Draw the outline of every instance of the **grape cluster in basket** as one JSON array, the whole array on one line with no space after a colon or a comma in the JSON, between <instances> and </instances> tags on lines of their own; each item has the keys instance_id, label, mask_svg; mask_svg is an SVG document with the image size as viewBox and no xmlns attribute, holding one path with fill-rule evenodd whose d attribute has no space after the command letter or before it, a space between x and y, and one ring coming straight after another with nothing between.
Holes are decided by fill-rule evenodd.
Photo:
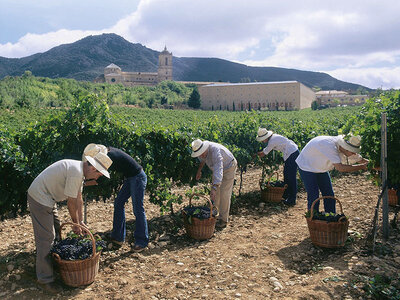
<instances>
[{"instance_id":1,"label":"grape cluster in basket","mask_svg":"<svg viewBox=\"0 0 400 300\"><path fill-rule=\"evenodd\" d=\"M66 260L81 260L89 258L92 256L93 250L92 241L88 235L81 236L70 232L65 239L55 242L50 252L50 253L54 253L59 255L61 259ZM106 248L106 242L102 240L99 236L95 236L96 251L98 252L105 248Z\"/></svg>"},{"instance_id":2,"label":"grape cluster in basket","mask_svg":"<svg viewBox=\"0 0 400 300\"><path fill-rule=\"evenodd\" d=\"M210 218L210 208L205 206L188 206L183 209L186 215L192 217L194 217L200 219L206 219ZM214 218L217 214L217 209L215 208L213 208L213 215L212 215Z\"/></svg>"},{"instance_id":3,"label":"grape cluster in basket","mask_svg":"<svg viewBox=\"0 0 400 300\"><path fill-rule=\"evenodd\" d=\"M314 211L313 214L313 220L318 220L330 222L340 222L338 221L345 222L346 220L346 216L343 214L338 214L331 212L330 213L324 212L320 212ZM307 211L305 216L308 218L310 217L310 211Z\"/></svg>"},{"instance_id":4,"label":"grape cluster in basket","mask_svg":"<svg viewBox=\"0 0 400 300\"><path fill-rule=\"evenodd\" d=\"M269 182L269 186L274 187L284 187L285 185L285 183L283 181L279 180L275 181L273 181Z\"/></svg>"}]
</instances>

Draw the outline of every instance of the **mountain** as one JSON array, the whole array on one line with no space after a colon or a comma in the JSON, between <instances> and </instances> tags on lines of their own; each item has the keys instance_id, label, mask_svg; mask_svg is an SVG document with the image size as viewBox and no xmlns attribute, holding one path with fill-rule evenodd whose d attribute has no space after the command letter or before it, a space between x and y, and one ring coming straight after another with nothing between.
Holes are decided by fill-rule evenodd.
<instances>
[{"instance_id":1,"label":"mountain","mask_svg":"<svg viewBox=\"0 0 400 300\"><path fill-rule=\"evenodd\" d=\"M7 76L17 76L22 74L27 70L31 71L33 75L54 78L60 77L91 81L102 75L105 67L112 63L117 64L124 71L149 72L156 72L158 64L158 52L148 48L138 43L131 43L116 34L104 34L95 36L88 36L76 42L55 47L43 53L39 53L23 58L8 58L0 57L0 78ZM339 90L346 90L369 89L363 86L338 80L325 73L273 67L253 67L216 58L173 57L173 72L174 80L181 81L220 81L224 82L285 81L296 80L310 87L318 86L324 90L334 89Z\"/></svg>"}]
</instances>

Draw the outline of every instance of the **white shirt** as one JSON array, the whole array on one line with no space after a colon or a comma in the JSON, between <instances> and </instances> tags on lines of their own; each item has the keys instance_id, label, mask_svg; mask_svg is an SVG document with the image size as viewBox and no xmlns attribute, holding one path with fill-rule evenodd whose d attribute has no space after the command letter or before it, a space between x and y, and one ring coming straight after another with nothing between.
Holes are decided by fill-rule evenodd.
<instances>
[{"instance_id":1,"label":"white shirt","mask_svg":"<svg viewBox=\"0 0 400 300\"><path fill-rule=\"evenodd\" d=\"M334 168L333 164L341 163L341 159L339 153L337 142L340 138L339 136L319 136L310 140L302 150L300 154L296 160L298 167L304 171L312 172L317 173L323 173L333 169Z\"/></svg>"},{"instance_id":2,"label":"white shirt","mask_svg":"<svg viewBox=\"0 0 400 300\"><path fill-rule=\"evenodd\" d=\"M283 158L285 162L289 156L293 153L298 150L298 146L291 140L283 136L274 133L270 138L268 141L267 145L263 150L264 154L267 155L270 151L274 150L281 151L283 154Z\"/></svg>"},{"instance_id":3,"label":"white shirt","mask_svg":"<svg viewBox=\"0 0 400 300\"><path fill-rule=\"evenodd\" d=\"M55 203L65 200L69 197L73 198L77 198L79 191L81 191L83 186L83 164L81 161L68 159L64 159L54 163L41 172L33 181L28 190L28 194L36 201L44 206L53 207Z\"/></svg>"},{"instance_id":4,"label":"white shirt","mask_svg":"<svg viewBox=\"0 0 400 300\"><path fill-rule=\"evenodd\" d=\"M233 155L227 148L222 145L213 142L209 142L209 145L207 157L203 160L199 157L199 161L204 161L207 165L212 171L213 175L212 182L214 184L221 184L223 177L223 170L229 169L232 165L232 164L235 159Z\"/></svg>"}]
</instances>

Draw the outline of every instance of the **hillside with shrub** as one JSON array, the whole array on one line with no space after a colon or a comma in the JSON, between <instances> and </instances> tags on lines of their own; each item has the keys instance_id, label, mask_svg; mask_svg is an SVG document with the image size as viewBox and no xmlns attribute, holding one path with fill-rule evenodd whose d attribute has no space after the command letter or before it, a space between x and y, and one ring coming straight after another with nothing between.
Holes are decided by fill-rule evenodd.
<instances>
[{"instance_id":1,"label":"hillside with shrub","mask_svg":"<svg viewBox=\"0 0 400 300\"><path fill-rule=\"evenodd\" d=\"M148 48L138 43L131 43L116 34L103 34L94 36L88 36L76 42L55 47L43 53L39 53L23 58L6 58L0 57L0 78L7 76L20 76L26 71L30 71L35 76L55 78L72 78L79 80L92 81L104 73L104 68L112 63L118 65L123 71L132 72L157 72L159 52ZM296 80L309 87L318 87L324 90L332 89L353 91L370 89L357 84L341 81L325 73L273 67L253 67L217 58L173 57L173 80L178 81L235 82L291 81ZM174 52L174 45L167 45L170 51Z\"/></svg>"}]
</instances>

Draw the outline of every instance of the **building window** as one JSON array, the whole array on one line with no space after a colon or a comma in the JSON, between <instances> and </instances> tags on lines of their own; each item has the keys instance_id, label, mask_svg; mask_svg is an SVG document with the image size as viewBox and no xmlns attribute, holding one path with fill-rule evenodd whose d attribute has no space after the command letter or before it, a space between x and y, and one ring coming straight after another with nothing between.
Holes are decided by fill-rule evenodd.
<instances>
[{"instance_id":1,"label":"building window","mask_svg":"<svg viewBox=\"0 0 400 300\"><path fill-rule=\"evenodd\" d=\"M115 82L116 81L114 77L113 79L112 77L111 82Z\"/></svg>"},{"instance_id":2,"label":"building window","mask_svg":"<svg viewBox=\"0 0 400 300\"><path fill-rule=\"evenodd\" d=\"M168 66L168 58L166 56L165 61L165 65Z\"/></svg>"}]
</instances>

